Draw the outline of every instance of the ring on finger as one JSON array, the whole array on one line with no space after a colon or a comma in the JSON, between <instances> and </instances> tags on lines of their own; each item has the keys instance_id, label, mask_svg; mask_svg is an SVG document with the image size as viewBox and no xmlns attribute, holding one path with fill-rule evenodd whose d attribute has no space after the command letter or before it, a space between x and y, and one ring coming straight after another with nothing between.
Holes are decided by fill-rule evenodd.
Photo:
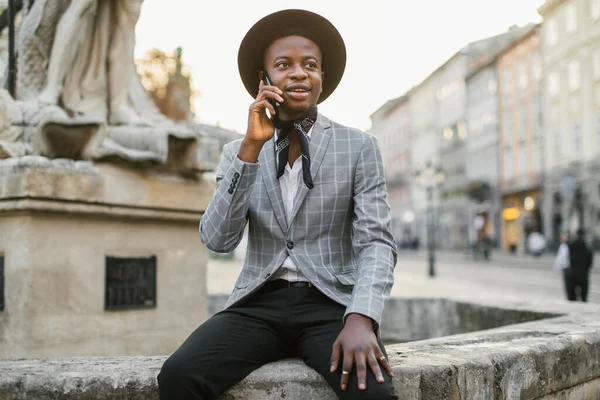
<instances>
[{"instance_id":1,"label":"ring on finger","mask_svg":"<svg viewBox=\"0 0 600 400\"><path fill-rule=\"evenodd\" d=\"M384 356L382 356L378 359L381 361L386 361L386 357Z\"/></svg>"},{"instance_id":2,"label":"ring on finger","mask_svg":"<svg viewBox=\"0 0 600 400\"><path fill-rule=\"evenodd\" d=\"M349 372L347 371L342 371L342 374L345 375L349 375Z\"/></svg>"}]
</instances>

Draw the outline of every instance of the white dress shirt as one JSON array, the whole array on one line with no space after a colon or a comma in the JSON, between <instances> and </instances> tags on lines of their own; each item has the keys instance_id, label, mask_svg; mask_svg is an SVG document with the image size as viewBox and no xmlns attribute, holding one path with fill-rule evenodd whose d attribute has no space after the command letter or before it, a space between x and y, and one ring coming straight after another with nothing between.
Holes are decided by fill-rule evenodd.
<instances>
[{"instance_id":1,"label":"white dress shirt","mask_svg":"<svg viewBox=\"0 0 600 400\"><path fill-rule=\"evenodd\" d=\"M563 242L560 244L555 261L554 266L554 270L559 272L570 267L570 255L569 248L567 244Z\"/></svg>"},{"instance_id":2,"label":"white dress shirt","mask_svg":"<svg viewBox=\"0 0 600 400\"><path fill-rule=\"evenodd\" d=\"M302 172L302 155L294 163L292 167L287 162L284 173L279 179L282 197L286 214L286 218L289 224L293 209L294 202L299 186L304 184ZM298 269L291 257L288 256L278 270L272 276L269 280L284 279L292 282L303 281L308 282L308 280ZM274 140L276 141L278 137L278 132L276 129ZM309 140L312 132L312 126L308 133Z\"/></svg>"}]
</instances>

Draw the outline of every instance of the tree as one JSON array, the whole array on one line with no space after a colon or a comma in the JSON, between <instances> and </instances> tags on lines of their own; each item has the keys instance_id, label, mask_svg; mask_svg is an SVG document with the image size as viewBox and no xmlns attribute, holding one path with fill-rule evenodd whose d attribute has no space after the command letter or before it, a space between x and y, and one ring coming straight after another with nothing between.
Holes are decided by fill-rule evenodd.
<instances>
[{"instance_id":1,"label":"tree","mask_svg":"<svg viewBox=\"0 0 600 400\"><path fill-rule=\"evenodd\" d=\"M191 76L182 59L182 48L177 48L173 55L169 55L163 51L158 49L153 49L147 52L145 57L137 61L138 71L141 77L142 84L150 94L161 112L170 118L177 121L190 121L194 119L195 113L193 102L194 97L195 98L201 94L193 88Z\"/></svg>"}]
</instances>

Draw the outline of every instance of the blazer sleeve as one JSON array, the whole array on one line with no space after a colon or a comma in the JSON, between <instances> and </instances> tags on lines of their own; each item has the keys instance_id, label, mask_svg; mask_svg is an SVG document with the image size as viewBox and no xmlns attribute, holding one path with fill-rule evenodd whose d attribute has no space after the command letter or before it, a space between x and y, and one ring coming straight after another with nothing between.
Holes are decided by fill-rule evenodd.
<instances>
[{"instance_id":1,"label":"blazer sleeve","mask_svg":"<svg viewBox=\"0 0 600 400\"><path fill-rule=\"evenodd\" d=\"M258 163L246 163L238 158L235 142L224 145L216 178L217 185L213 197L200 221L200 239L210 250L220 253L225 253L233 251L241 241L246 223L250 200L258 172Z\"/></svg>"},{"instance_id":2,"label":"blazer sleeve","mask_svg":"<svg viewBox=\"0 0 600 400\"><path fill-rule=\"evenodd\" d=\"M397 251L395 241L391 232L391 213L387 198L387 192L384 174L384 169L380 151L375 137L368 135L360 154L356 168L354 190L354 215L352 231L353 255L357 263L356 281L353 291L351 301L346 310L345 317L351 313L359 313L372 319L376 324L380 323L385 301L389 298L393 282L393 273L397 258Z\"/></svg>"}]
</instances>

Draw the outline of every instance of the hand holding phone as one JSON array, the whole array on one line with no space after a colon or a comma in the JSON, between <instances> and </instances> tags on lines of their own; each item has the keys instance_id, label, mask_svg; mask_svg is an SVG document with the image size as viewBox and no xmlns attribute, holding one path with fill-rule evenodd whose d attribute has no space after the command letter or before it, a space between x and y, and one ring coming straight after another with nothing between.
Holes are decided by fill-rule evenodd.
<instances>
[{"instance_id":1,"label":"hand holding phone","mask_svg":"<svg viewBox=\"0 0 600 400\"><path fill-rule=\"evenodd\" d=\"M270 119L274 120L279 117L278 116L279 111L280 103L274 99L269 98L268 101L273 107L275 110L276 114L271 116L270 114ZM263 78L265 85L269 86L273 86L267 73L263 71Z\"/></svg>"}]
</instances>

